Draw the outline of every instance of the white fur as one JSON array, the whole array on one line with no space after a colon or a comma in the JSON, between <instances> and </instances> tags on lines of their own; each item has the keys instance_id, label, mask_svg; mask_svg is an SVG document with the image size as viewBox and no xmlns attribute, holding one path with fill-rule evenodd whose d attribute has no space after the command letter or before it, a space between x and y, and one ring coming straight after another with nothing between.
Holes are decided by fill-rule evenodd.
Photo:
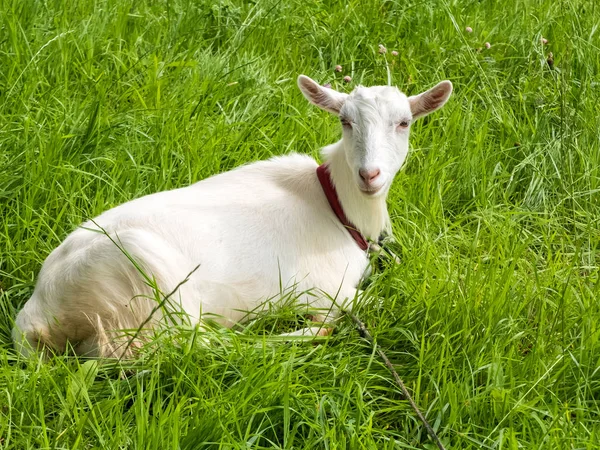
<instances>
[{"instance_id":1,"label":"white fur","mask_svg":"<svg viewBox=\"0 0 600 450\"><path fill-rule=\"evenodd\" d=\"M111 209L73 232L47 258L41 270L34 293L17 316L13 336L16 348L23 354L45 347L61 352L70 344L77 353L102 356L131 355L119 330L137 328L143 325L156 305L197 267L187 282L181 285L170 299L169 311L182 311L195 323L208 314L225 326L231 326L263 303L291 287L304 294L300 297L317 308L331 308L330 295L342 300L356 296L356 288L367 265L367 257L333 213L316 176L317 163L310 157L293 154L247 165L207 179L185 188L149 195ZM357 88L349 95L321 87L307 77L300 76L299 86L307 98L318 106L352 121L352 129L345 129L342 140L324 149L324 154L346 215L366 237L374 239L391 227L386 206L387 192L408 151L408 128L397 128L398 121L412 119L411 109L429 102L426 93L409 98L392 87ZM382 173L366 188L379 189L376 193L365 192L365 183L358 174L358 169L376 166ZM155 281L163 295L157 296L151 286ZM148 326L156 325L159 317L154 318ZM144 279L139 269L153 279ZM442 106L434 102L431 110Z\"/></svg>"}]
</instances>

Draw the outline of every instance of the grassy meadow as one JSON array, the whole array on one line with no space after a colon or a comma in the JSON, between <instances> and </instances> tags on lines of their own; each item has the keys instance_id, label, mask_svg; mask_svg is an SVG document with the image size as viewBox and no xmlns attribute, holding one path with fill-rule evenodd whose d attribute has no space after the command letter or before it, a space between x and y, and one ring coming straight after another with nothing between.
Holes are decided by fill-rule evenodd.
<instances>
[{"instance_id":1,"label":"grassy meadow","mask_svg":"<svg viewBox=\"0 0 600 450\"><path fill-rule=\"evenodd\" d=\"M197 329L181 329L160 335L135 361L100 363L72 357L20 360L12 349L10 331L17 311L30 295L43 260L81 221L135 197L185 185L250 162L295 151L319 157L319 148L341 137L337 119L307 104L294 83L300 72L347 93L355 86L393 83L410 95L420 92L447 78L456 90L445 108L414 125L411 134L411 153L390 192L389 206L400 264L383 263L370 279L357 312L386 353L448 449L600 449L600 136L600 4L592 0L419 1L183 0L0 0L0 449L199 449L397 449L434 447L371 345L359 336L348 318L340 319L335 334L318 345L282 341L274 336L302 320L292 306L274 310L235 330L213 329L201 344ZM378 52L379 43L388 47L385 56Z\"/></svg>"}]
</instances>

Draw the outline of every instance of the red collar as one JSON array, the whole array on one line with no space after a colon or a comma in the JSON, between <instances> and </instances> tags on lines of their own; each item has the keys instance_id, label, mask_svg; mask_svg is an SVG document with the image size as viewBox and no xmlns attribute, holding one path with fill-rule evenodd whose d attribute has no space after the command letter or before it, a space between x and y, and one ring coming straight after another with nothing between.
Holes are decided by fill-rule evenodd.
<instances>
[{"instance_id":1,"label":"red collar","mask_svg":"<svg viewBox=\"0 0 600 450\"><path fill-rule=\"evenodd\" d=\"M350 222L346 216L341 205L334 185L333 185L328 167L324 163L317 168L316 173L325 195L332 209L344 227L345 227L361 249L365 251L368 249L369 245L365 238L355 225Z\"/></svg>"}]
</instances>

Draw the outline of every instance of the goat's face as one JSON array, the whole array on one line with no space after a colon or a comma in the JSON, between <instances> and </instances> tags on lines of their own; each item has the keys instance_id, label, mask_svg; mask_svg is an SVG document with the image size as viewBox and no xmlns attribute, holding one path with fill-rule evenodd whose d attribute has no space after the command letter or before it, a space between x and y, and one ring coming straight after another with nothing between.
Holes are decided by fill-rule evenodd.
<instances>
[{"instance_id":1,"label":"goat's face","mask_svg":"<svg viewBox=\"0 0 600 450\"><path fill-rule=\"evenodd\" d=\"M393 87L357 87L346 99L339 112L339 116L343 131L343 142L348 165L359 188L365 195L378 195L387 191L394 177L402 165L408 153L408 137L412 115L407 97Z\"/></svg>"},{"instance_id":2,"label":"goat's face","mask_svg":"<svg viewBox=\"0 0 600 450\"><path fill-rule=\"evenodd\" d=\"M298 80L299 87L308 100L323 109L338 115L343 128L343 143L347 162L357 185L361 192L368 196L386 195L396 174L403 164L408 152L408 138L412 121L442 107L446 102L452 91L452 84L448 81L443 81L430 90L416 96L408 97L394 87L383 86L369 87L358 87L348 95L321 86L309 78L301 75Z\"/></svg>"}]
</instances>

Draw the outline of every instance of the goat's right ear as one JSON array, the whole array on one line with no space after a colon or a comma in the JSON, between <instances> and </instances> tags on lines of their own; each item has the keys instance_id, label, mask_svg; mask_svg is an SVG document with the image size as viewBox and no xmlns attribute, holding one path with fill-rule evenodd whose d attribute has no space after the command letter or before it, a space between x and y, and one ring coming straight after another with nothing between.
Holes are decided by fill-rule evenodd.
<instances>
[{"instance_id":1,"label":"goat's right ear","mask_svg":"<svg viewBox=\"0 0 600 450\"><path fill-rule=\"evenodd\" d=\"M313 104L324 110L332 113L338 115L348 95L329 88L322 87L308 76L300 75L297 80L299 88L305 97Z\"/></svg>"}]
</instances>

